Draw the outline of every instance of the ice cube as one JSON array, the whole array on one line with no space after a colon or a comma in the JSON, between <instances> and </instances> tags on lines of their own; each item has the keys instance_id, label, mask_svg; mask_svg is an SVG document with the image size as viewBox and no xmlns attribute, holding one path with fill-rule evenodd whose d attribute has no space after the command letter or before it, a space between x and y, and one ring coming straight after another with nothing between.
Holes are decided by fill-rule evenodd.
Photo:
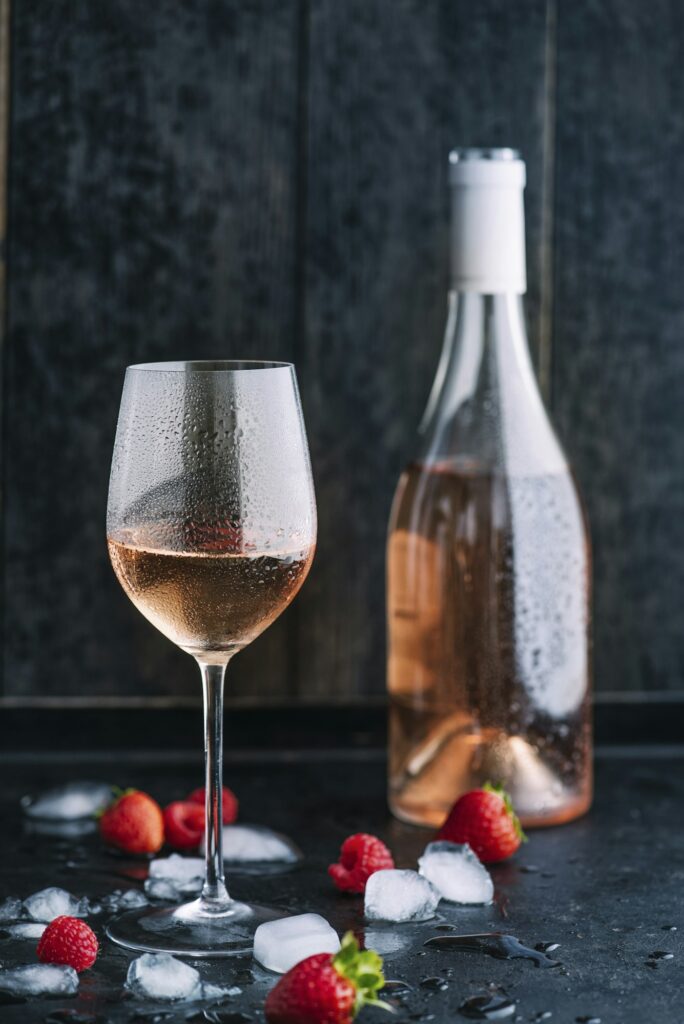
<instances>
[{"instance_id":1,"label":"ice cube","mask_svg":"<svg viewBox=\"0 0 684 1024\"><path fill-rule=\"evenodd\" d=\"M255 932L253 954L255 959L269 970L279 973L285 973L306 957L319 953L337 953L340 948L340 941L337 934L331 926L322 916L311 912L261 924Z\"/></svg>"},{"instance_id":2,"label":"ice cube","mask_svg":"<svg viewBox=\"0 0 684 1024\"><path fill-rule=\"evenodd\" d=\"M239 994L241 990L236 987L226 989L218 986L203 983L197 970L166 953L144 954L130 963L125 986L135 995L142 998L169 1001L190 1001L216 999Z\"/></svg>"},{"instance_id":3,"label":"ice cube","mask_svg":"<svg viewBox=\"0 0 684 1024\"><path fill-rule=\"evenodd\" d=\"M223 826L223 860L238 863L258 863L275 862L293 864L301 859L301 853L288 837L267 828L259 826L235 825ZM201 849L204 850L204 842Z\"/></svg>"},{"instance_id":4,"label":"ice cube","mask_svg":"<svg viewBox=\"0 0 684 1024\"><path fill-rule=\"evenodd\" d=\"M429 844L418 862L420 874L427 878L437 890L443 899L462 904L483 904L491 902L494 890L492 878L467 843L462 845L446 841L436 841Z\"/></svg>"},{"instance_id":5,"label":"ice cube","mask_svg":"<svg viewBox=\"0 0 684 1024\"><path fill-rule=\"evenodd\" d=\"M201 998L201 979L198 971L167 953L144 954L131 962L127 973L126 986L133 994L145 998L165 1000L188 1000Z\"/></svg>"},{"instance_id":6,"label":"ice cube","mask_svg":"<svg viewBox=\"0 0 684 1024\"><path fill-rule=\"evenodd\" d=\"M83 818L64 821L36 818L25 821L25 829L27 833L43 836L57 837L64 839L79 839L98 830L95 818Z\"/></svg>"},{"instance_id":7,"label":"ice cube","mask_svg":"<svg viewBox=\"0 0 684 1024\"><path fill-rule=\"evenodd\" d=\"M112 787L104 782L73 782L50 789L35 797L24 797L21 802L24 812L28 817L65 821L93 816L112 801Z\"/></svg>"},{"instance_id":8,"label":"ice cube","mask_svg":"<svg viewBox=\"0 0 684 1024\"><path fill-rule=\"evenodd\" d=\"M181 893L173 881L165 879L150 878L145 881L144 885L146 895L153 900L159 900L176 901L181 898Z\"/></svg>"},{"instance_id":9,"label":"ice cube","mask_svg":"<svg viewBox=\"0 0 684 1024\"><path fill-rule=\"evenodd\" d=\"M29 921L19 921L8 926L6 930L9 936L18 939L37 939L41 937L48 924Z\"/></svg>"},{"instance_id":10,"label":"ice cube","mask_svg":"<svg viewBox=\"0 0 684 1024\"><path fill-rule=\"evenodd\" d=\"M19 919L22 915L23 903L19 898L13 897L7 897L0 905L0 922L15 920Z\"/></svg>"},{"instance_id":11,"label":"ice cube","mask_svg":"<svg viewBox=\"0 0 684 1024\"><path fill-rule=\"evenodd\" d=\"M428 880L413 870L384 869L373 873L366 883L364 907L366 920L382 920L395 922L418 921L428 920L433 917L441 895Z\"/></svg>"},{"instance_id":12,"label":"ice cube","mask_svg":"<svg viewBox=\"0 0 684 1024\"><path fill-rule=\"evenodd\" d=\"M152 860L149 867L149 877L169 879L177 884L182 884L197 878L205 879L205 863L203 858L193 857L184 857L177 854L172 854L169 856Z\"/></svg>"},{"instance_id":13,"label":"ice cube","mask_svg":"<svg viewBox=\"0 0 684 1024\"><path fill-rule=\"evenodd\" d=\"M88 902L87 898L78 899L68 892L56 887L49 887L28 897L23 904L24 909L28 916L35 921L50 923L56 917L64 915L78 917L85 917L88 913Z\"/></svg>"},{"instance_id":14,"label":"ice cube","mask_svg":"<svg viewBox=\"0 0 684 1024\"><path fill-rule=\"evenodd\" d=\"M130 889L125 891L119 890L115 890L111 893L101 898L99 910L104 910L111 913L140 908L149 904L148 900L144 893L136 889ZM91 914L95 912L95 907L91 905L90 910Z\"/></svg>"},{"instance_id":15,"label":"ice cube","mask_svg":"<svg viewBox=\"0 0 684 1024\"><path fill-rule=\"evenodd\" d=\"M155 859L150 863L149 876L145 883L145 891L148 896L154 899L177 900L183 896L199 892L204 884L205 876L205 863L202 858L188 857L183 857L177 854L173 854L168 857Z\"/></svg>"},{"instance_id":16,"label":"ice cube","mask_svg":"<svg viewBox=\"0 0 684 1024\"><path fill-rule=\"evenodd\" d=\"M16 995L74 995L78 989L78 975L72 967L49 964L28 964L6 969L0 970L0 990L9 992Z\"/></svg>"}]
</instances>

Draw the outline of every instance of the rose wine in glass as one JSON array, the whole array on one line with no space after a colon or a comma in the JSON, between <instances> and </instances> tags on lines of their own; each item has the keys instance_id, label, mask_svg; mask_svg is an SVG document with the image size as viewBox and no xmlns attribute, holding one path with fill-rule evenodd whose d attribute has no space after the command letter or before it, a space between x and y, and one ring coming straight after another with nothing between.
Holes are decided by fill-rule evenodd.
<instances>
[{"instance_id":1,"label":"rose wine in glass","mask_svg":"<svg viewBox=\"0 0 684 1024\"><path fill-rule=\"evenodd\" d=\"M249 951L257 925L284 915L279 911L230 899L223 877L221 804L223 685L228 660L269 626L294 598L308 573L316 543L316 512L309 457L294 369L290 364L255 362L199 362L142 364L127 369L113 459L107 518L107 543L114 571L129 599L165 636L197 660L202 674L205 716L206 792L206 881L200 898L177 908L136 910L115 919L108 928L109 937L128 948L196 956L231 956Z\"/></svg>"},{"instance_id":2,"label":"rose wine in glass","mask_svg":"<svg viewBox=\"0 0 684 1024\"><path fill-rule=\"evenodd\" d=\"M208 656L219 658L238 650L264 630L283 610L295 595L308 572L313 552L312 547L288 551L270 551L192 548L180 551L159 549L147 542L145 531L129 533L123 531L108 538L109 554L118 580L133 603L159 630L181 648L197 658Z\"/></svg>"}]
</instances>

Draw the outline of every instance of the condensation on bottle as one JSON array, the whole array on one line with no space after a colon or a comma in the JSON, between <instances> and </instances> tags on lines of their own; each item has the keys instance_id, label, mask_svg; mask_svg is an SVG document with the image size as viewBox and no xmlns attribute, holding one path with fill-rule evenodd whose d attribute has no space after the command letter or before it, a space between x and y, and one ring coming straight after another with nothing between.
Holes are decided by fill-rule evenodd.
<instances>
[{"instance_id":1,"label":"condensation on bottle","mask_svg":"<svg viewBox=\"0 0 684 1024\"><path fill-rule=\"evenodd\" d=\"M404 820L438 827L459 795L488 781L504 784L525 826L559 824L586 812L592 797L592 747L590 702L591 568L587 524L574 477L541 399L529 355L522 305L525 282L523 191L524 163L513 150L460 150L451 154L452 218L452 281L444 346L415 457L400 478L392 509L388 541L388 685L390 704L389 800L392 811Z\"/></svg>"}]
</instances>

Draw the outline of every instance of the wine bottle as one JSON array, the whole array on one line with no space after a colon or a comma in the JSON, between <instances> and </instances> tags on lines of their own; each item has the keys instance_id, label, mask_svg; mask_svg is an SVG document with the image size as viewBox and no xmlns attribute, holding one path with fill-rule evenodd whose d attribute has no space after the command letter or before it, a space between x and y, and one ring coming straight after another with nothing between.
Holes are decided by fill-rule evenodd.
<instances>
[{"instance_id":1,"label":"wine bottle","mask_svg":"<svg viewBox=\"0 0 684 1024\"><path fill-rule=\"evenodd\" d=\"M522 301L526 286L523 194L526 168L518 153L510 149L456 150L449 155L452 204L451 284L443 349L422 425L416 455L400 478L391 511L387 561L388 625L388 685L390 700L389 803L401 820L439 826L457 797L489 780L504 784L524 825L551 825L569 820L588 810L592 792L590 681L591 568L587 526L573 475L542 401L529 355Z\"/></svg>"}]
</instances>

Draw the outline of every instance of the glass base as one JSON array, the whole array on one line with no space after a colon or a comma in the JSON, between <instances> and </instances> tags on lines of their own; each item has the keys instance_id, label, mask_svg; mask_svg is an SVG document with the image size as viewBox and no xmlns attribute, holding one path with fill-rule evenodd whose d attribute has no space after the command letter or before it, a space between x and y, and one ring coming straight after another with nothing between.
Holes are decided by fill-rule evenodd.
<instances>
[{"instance_id":1,"label":"glass base","mask_svg":"<svg viewBox=\"0 0 684 1024\"><path fill-rule=\"evenodd\" d=\"M106 930L108 937L117 944L141 952L163 952L190 957L226 957L246 954L252 952L254 932L260 924L289 916L285 912L264 906L232 901L223 909L208 909L202 898L180 906L161 909L145 908L129 912L111 921Z\"/></svg>"}]
</instances>

